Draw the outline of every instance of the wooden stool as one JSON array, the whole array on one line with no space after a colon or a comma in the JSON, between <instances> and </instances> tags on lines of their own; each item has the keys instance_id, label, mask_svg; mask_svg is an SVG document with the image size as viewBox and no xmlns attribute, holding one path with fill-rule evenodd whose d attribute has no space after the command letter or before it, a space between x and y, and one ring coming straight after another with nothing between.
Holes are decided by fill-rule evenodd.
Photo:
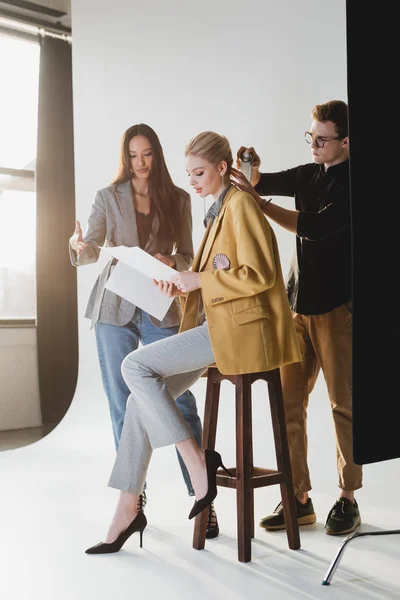
<instances>
[{"instance_id":1,"label":"wooden stool","mask_svg":"<svg viewBox=\"0 0 400 600\"><path fill-rule=\"evenodd\" d=\"M287 437L280 373L279 369L263 372L240 375L222 375L214 363L203 376L207 378L207 383L202 442L202 448L215 449L215 445L221 380L228 380L235 385L236 399L236 468L227 467L234 477L230 477L221 470L217 471L217 485L236 489L237 505L238 556L240 562L251 562L251 539L254 535L254 488L280 484L285 522L289 548L294 549L300 548L300 539ZM278 471L253 466L252 422L252 408L251 385L260 378L267 383ZM193 541L193 549L203 549L205 545L208 508L195 518Z\"/></svg>"}]
</instances>

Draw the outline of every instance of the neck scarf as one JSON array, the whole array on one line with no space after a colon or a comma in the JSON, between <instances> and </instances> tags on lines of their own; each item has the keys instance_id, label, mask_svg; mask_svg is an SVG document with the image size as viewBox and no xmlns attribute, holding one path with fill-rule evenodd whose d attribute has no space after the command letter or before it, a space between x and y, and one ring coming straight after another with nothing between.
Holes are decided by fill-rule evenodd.
<instances>
[{"instance_id":1,"label":"neck scarf","mask_svg":"<svg viewBox=\"0 0 400 600\"><path fill-rule=\"evenodd\" d=\"M216 217L217 218L223 203L223 201L227 193L232 186L230 185L224 189L221 193L218 198L211 206L207 212L206 216L204 220L204 225L206 228L211 220L211 225L214 221Z\"/></svg>"}]
</instances>

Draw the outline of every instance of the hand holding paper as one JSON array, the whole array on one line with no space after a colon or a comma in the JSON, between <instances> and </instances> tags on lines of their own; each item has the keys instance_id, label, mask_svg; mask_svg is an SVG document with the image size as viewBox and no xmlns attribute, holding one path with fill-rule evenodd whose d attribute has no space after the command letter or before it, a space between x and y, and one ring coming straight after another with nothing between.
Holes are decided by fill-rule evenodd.
<instances>
[{"instance_id":1,"label":"hand holding paper","mask_svg":"<svg viewBox=\"0 0 400 600\"><path fill-rule=\"evenodd\" d=\"M114 268L105 286L109 290L126 299L156 318L162 320L170 307L174 297L167 297L152 280L161 281L168 281L179 272L161 262L137 246L133 247L118 246L116 247L102 247L102 252L118 259L118 263Z\"/></svg>"},{"instance_id":2,"label":"hand holding paper","mask_svg":"<svg viewBox=\"0 0 400 600\"><path fill-rule=\"evenodd\" d=\"M186 295L173 283L168 281L158 280L160 281L154 280L153 281L154 283L163 294L170 298L174 298L179 296Z\"/></svg>"},{"instance_id":3,"label":"hand holding paper","mask_svg":"<svg viewBox=\"0 0 400 600\"><path fill-rule=\"evenodd\" d=\"M155 258L170 267L173 268L176 266L176 262L173 256L167 256L160 253L158 253L154 255L154 259Z\"/></svg>"},{"instance_id":4,"label":"hand holding paper","mask_svg":"<svg viewBox=\"0 0 400 600\"><path fill-rule=\"evenodd\" d=\"M187 271L177 272L169 279L180 291L185 293L193 291L201 287L200 277L199 273L195 272Z\"/></svg>"}]
</instances>

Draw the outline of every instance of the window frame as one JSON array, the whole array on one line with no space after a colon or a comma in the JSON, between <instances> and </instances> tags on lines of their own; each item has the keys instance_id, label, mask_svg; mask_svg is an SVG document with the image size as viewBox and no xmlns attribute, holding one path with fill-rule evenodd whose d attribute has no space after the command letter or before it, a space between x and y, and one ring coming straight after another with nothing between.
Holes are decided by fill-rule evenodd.
<instances>
[{"instance_id":1,"label":"window frame","mask_svg":"<svg viewBox=\"0 0 400 600\"><path fill-rule=\"evenodd\" d=\"M0 329L9 328L36 328L37 324L36 317L4 318L0 318ZM37 173L33 170L23 169L18 169L10 167L5 167L0 165L0 175L7 175L15 177L21 177L33 180L34 182ZM0 26L0 34L4 35L8 35L11 37L17 37L24 40L39 43L38 34L23 32L16 29L9 29L1 25Z\"/></svg>"}]
</instances>

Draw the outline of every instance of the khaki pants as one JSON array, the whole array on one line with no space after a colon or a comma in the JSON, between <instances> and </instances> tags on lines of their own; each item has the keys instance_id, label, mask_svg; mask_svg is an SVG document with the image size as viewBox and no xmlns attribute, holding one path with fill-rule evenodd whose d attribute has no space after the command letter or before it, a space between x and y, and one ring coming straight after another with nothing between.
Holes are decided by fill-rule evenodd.
<instances>
[{"instance_id":1,"label":"khaki pants","mask_svg":"<svg viewBox=\"0 0 400 600\"><path fill-rule=\"evenodd\" d=\"M362 468L353 462L352 431L352 317L350 309L344 304L327 313L309 316L293 313L294 321L298 335L303 361L281 366L282 384L294 486L297 495L310 490L311 485L307 460L307 410L309 398L321 368L325 379L332 411L336 439L337 465L339 480L338 484L341 489L350 491L362 488Z\"/></svg>"}]
</instances>

